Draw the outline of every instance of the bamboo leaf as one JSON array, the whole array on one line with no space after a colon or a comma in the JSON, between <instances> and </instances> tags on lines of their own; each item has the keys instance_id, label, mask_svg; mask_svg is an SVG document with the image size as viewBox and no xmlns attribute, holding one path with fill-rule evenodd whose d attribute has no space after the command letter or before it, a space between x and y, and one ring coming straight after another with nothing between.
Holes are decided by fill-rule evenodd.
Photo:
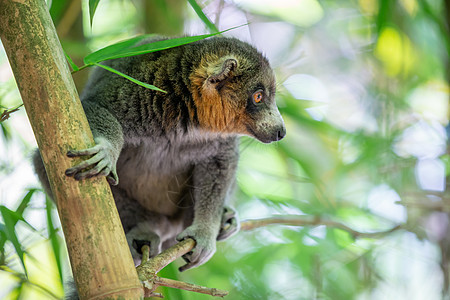
<instances>
[{"instance_id":1,"label":"bamboo leaf","mask_svg":"<svg viewBox=\"0 0 450 300\"><path fill-rule=\"evenodd\" d=\"M152 42L143 45L135 46L135 44L150 36L140 36L115 44L105 47L88 55L84 58L84 62L86 65L93 64L106 60L119 58L154 52L163 50L191 43L217 35L242 26L234 27L223 31L209 34L195 36L183 37Z\"/></svg>"},{"instance_id":2,"label":"bamboo leaf","mask_svg":"<svg viewBox=\"0 0 450 300\"><path fill-rule=\"evenodd\" d=\"M141 41L145 39L150 38L156 36L153 34L146 35L142 35L131 38L108 46L91 53L84 58L84 64L91 64L109 59L110 59L122 51L131 48Z\"/></svg>"},{"instance_id":3,"label":"bamboo leaf","mask_svg":"<svg viewBox=\"0 0 450 300\"><path fill-rule=\"evenodd\" d=\"M12 299L18 300L22 299L22 295L23 287L25 282L22 279L16 286L9 294L11 300Z\"/></svg>"},{"instance_id":4,"label":"bamboo leaf","mask_svg":"<svg viewBox=\"0 0 450 300\"><path fill-rule=\"evenodd\" d=\"M105 65L95 63L95 65L111 72L121 76L139 85L147 88L150 89L162 92L167 93L167 92L153 85L148 84L131 77L117 70Z\"/></svg>"},{"instance_id":5,"label":"bamboo leaf","mask_svg":"<svg viewBox=\"0 0 450 300\"><path fill-rule=\"evenodd\" d=\"M75 64L71 58L66 52L66 51L63 50L67 60L71 67L73 71L78 71L79 69L79 67Z\"/></svg>"},{"instance_id":6,"label":"bamboo leaf","mask_svg":"<svg viewBox=\"0 0 450 300\"><path fill-rule=\"evenodd\" d=\"M26 194L19 205L19 206L16 210L16 211L22 218L23 220L23 213L26 208L28 205L30 201L32 196L37 190L38 189L29 189L28 193Z\"/></svg>"},{"instance_id":7,"label":"bamboo leaf","mask_svg":"<svg viewBox=\"0 0 450 300\"><path fill-rule=\"evenodd\" d=\"M210 21L208 17L204 14L201 8L195 0L188 0L189 3L194 10L198 16L209 29L212 33L218 33L219 31L215 25L215 24Z\"/></svg>"},{"instance_id":8,"label":"bamboo leaf","mask_svg":"<svg viewBox=\"0 0 450 300\"><path fill-rule=\"evenodd\" d=\"M9 127L7 126L2 122L0 122L0 127L3 135L6 141L10 141L12 136L11 133L11 131Z\"/></svg>"},{"instance_id":9,"label":"bamboo leaf","mask_svg":"<svg viewBox=\"0 0 450 300\"><path fill-rule=\"evenodd\" d=\"M70 1L66 0L54 0L49 2L50 6L50 7L49 11L52 19L56 27L58 25L61 19L70 6Z\"/></svg>"},{"instance_id":10,"label":"bamboo leaf","mask_svg":"<svg viewBox=\"0 0 450 300\"><path fill-rule=\"evenodd\" d=\"M391 1L389 0L379 0L379 11L377 17L376 23L377 33L380 34L382 30L388 21L390 10L391 12Z\"/></svg>"},{"instance_id":11,"label":"bamboo leaf","mask_svg":"<svg viewBox=\"0 0 450 300\"><path fill-rule=\"evenodd\" d=\"M4 245L7 239L6 234L4 231L5 230L4 225L0 223L0 267L2 267L6 265L6 257Z\"/></svg>"},{"instance_id":12,"label":"bamboo leaf","mask_svg":"<svg viewBox=\"0 0 450 300\"><path fill-rule=\"evenodd\" d=\"M93 18L98 5L100 0L89 0L89 8L90 22L92 28L92 26Z\"/></svg>"},{"instance_id":13,"label":"bamboo leaf","mask_svg":"<svg viewBox=\"0 0 450 300\"><path fill-rule=\"evenodd\" d=\"M27 270L24 261L24 252L16 234L15 229L16 224L19 219L16 213L10 210L4 206L0 206L0 213L5 223L4 229L7 238L13 245L24 269L25 274L27 277Z\"/></svg>"},{"instance_id":14,"label":"bamboo leaf","mask_svg":"<svg viewBox=\"0 0 450 300\"><path fill-rule=\"evenodd\" d=\"M27 208L32 196L37 190L38 189L29 189L28 193L25 195L15 212L13 212L17 220L15 221L14 225L16 225L19 220L21 221L28 226L31 230L36 231L37 231L32 225L27 222L23 216L23 214L26 208Z\"/></svg>"}]
</instances>

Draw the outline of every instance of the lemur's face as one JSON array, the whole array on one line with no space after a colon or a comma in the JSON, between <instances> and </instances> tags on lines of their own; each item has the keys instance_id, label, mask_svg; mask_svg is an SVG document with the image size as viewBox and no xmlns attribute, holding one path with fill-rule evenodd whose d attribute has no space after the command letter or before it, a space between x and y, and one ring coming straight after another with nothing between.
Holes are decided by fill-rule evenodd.
<instances>
[{"instance_id":1,"label":"lemur's face","mask_svg":"<svg viewBox=\"0 0 450 300\"><path fill-rule=\"evenodd\" d=\"M286 135L286 128L275 102L275 78L273 72L268 63L262 56L250 57L239 55L220 56L211 54L210 56L205 57L199 67L191 74L192 92L196 105L198 122L200 127L208 131L239 134L251 136L264 143L269 143L280 140Z\"/></svg>"},{"instance_id":2,"label":"lemur's face","mask_svg":"<svg viewBox=\"0 0 450 300\"><path fill-rule=\"evenodd\" d=\"M270 67L265 70L260 71L258 75L250 78L250 82L244 85L247 88L245 112L246 117L243 121L247 130L247 134L255 138L264 143L268 143L281 140L286 135L286 129L283 121L275 102L275 92L276 88L274 75Z\"/></svg>"}]
</instances>

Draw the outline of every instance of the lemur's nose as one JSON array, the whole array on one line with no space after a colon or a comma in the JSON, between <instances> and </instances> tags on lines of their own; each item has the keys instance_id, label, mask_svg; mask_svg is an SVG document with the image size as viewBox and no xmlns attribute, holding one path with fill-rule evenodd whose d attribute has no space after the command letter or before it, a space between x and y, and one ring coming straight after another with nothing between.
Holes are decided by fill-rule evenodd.
<instances>
[{"instance_id":1,"label":"lemur's nose","mask_svg":"<svg viewBox=\"0 0 450 300\"><path fill-rule=\"evenodd\" d=\"M282 129L277 131L277 141L279 141L285 137L286 133L286 128L284 127L282 127Z\"/></svg>"}]
</instances>

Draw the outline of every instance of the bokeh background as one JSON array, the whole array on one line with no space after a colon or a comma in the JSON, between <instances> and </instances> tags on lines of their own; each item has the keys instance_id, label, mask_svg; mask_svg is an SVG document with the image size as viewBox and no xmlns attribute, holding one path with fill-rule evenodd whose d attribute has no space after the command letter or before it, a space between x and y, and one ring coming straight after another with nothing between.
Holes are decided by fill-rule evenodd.
<instances>
[{"instance_id":1,"label":"bokeh background","mask_svg":"<svg viewBox=\"0 0 450 300\"><path fill-rule=\"evenodd\" d=\"M450 1L438 0L276 0L208 0L202 1L166 0L100 0L91 25L88 0L56 0L47 2L61 42L68 55L80 66L85 55L109 44L143 33L157 33L170 36L203 34L212 31L193 9L196 2L219 31L245 24L224 34L250 42L268 57L276 73L278 84L277 101L287 126L287 137L277 144L263 145L248 138L241 139L241 155L234 203L242 219L255 219L279 215L294 215L319 219L318 225L301 227L273 225L241 233L218 245L218 253L205 265L181 274L176 271L181 260L161 271L163 276L230 291L230 299L449 299L450 213L448 136L449 106ZM0 125L0 299L57 299L63 296L63 282L70 272L62 234L54 205L45 198L30 163L30 155L36 144L24 108L19 109ZM0 46L0 112L20 106L21 99L4 51ZM162 289L167 299L211 299L206 296L183 291ZM381 233L367 237L328 226L332 222L343 224L361 233ZM87 69L73 74L80 92L89 73Z\"/></svg>"}]
</instances>

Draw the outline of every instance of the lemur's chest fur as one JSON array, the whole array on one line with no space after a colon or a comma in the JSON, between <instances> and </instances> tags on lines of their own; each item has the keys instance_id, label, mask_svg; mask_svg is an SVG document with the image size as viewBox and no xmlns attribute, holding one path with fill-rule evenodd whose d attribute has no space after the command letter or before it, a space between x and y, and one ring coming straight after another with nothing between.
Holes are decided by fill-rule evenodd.
<instances>
[{"instance_id":1,"label":"lemur's chest fur","mask_svg":"<svg viewBox=\"0 0 450 300\"><path fill-rule=\"evenodd\" d=\"M160 138L149 138L137 140L130 140L122 150L117 165L118 175L120 179L118 187L125 191L129 197L135 199L146 209L169 216L174 215L179 209L193 206L194 200L192 190L195 189L193 178L194 165L206 159L212 154L216 153L220 143L216 139L198 140L188 140L184 141L180 139L162 137Z\"/></svg>"}]
</instances>

